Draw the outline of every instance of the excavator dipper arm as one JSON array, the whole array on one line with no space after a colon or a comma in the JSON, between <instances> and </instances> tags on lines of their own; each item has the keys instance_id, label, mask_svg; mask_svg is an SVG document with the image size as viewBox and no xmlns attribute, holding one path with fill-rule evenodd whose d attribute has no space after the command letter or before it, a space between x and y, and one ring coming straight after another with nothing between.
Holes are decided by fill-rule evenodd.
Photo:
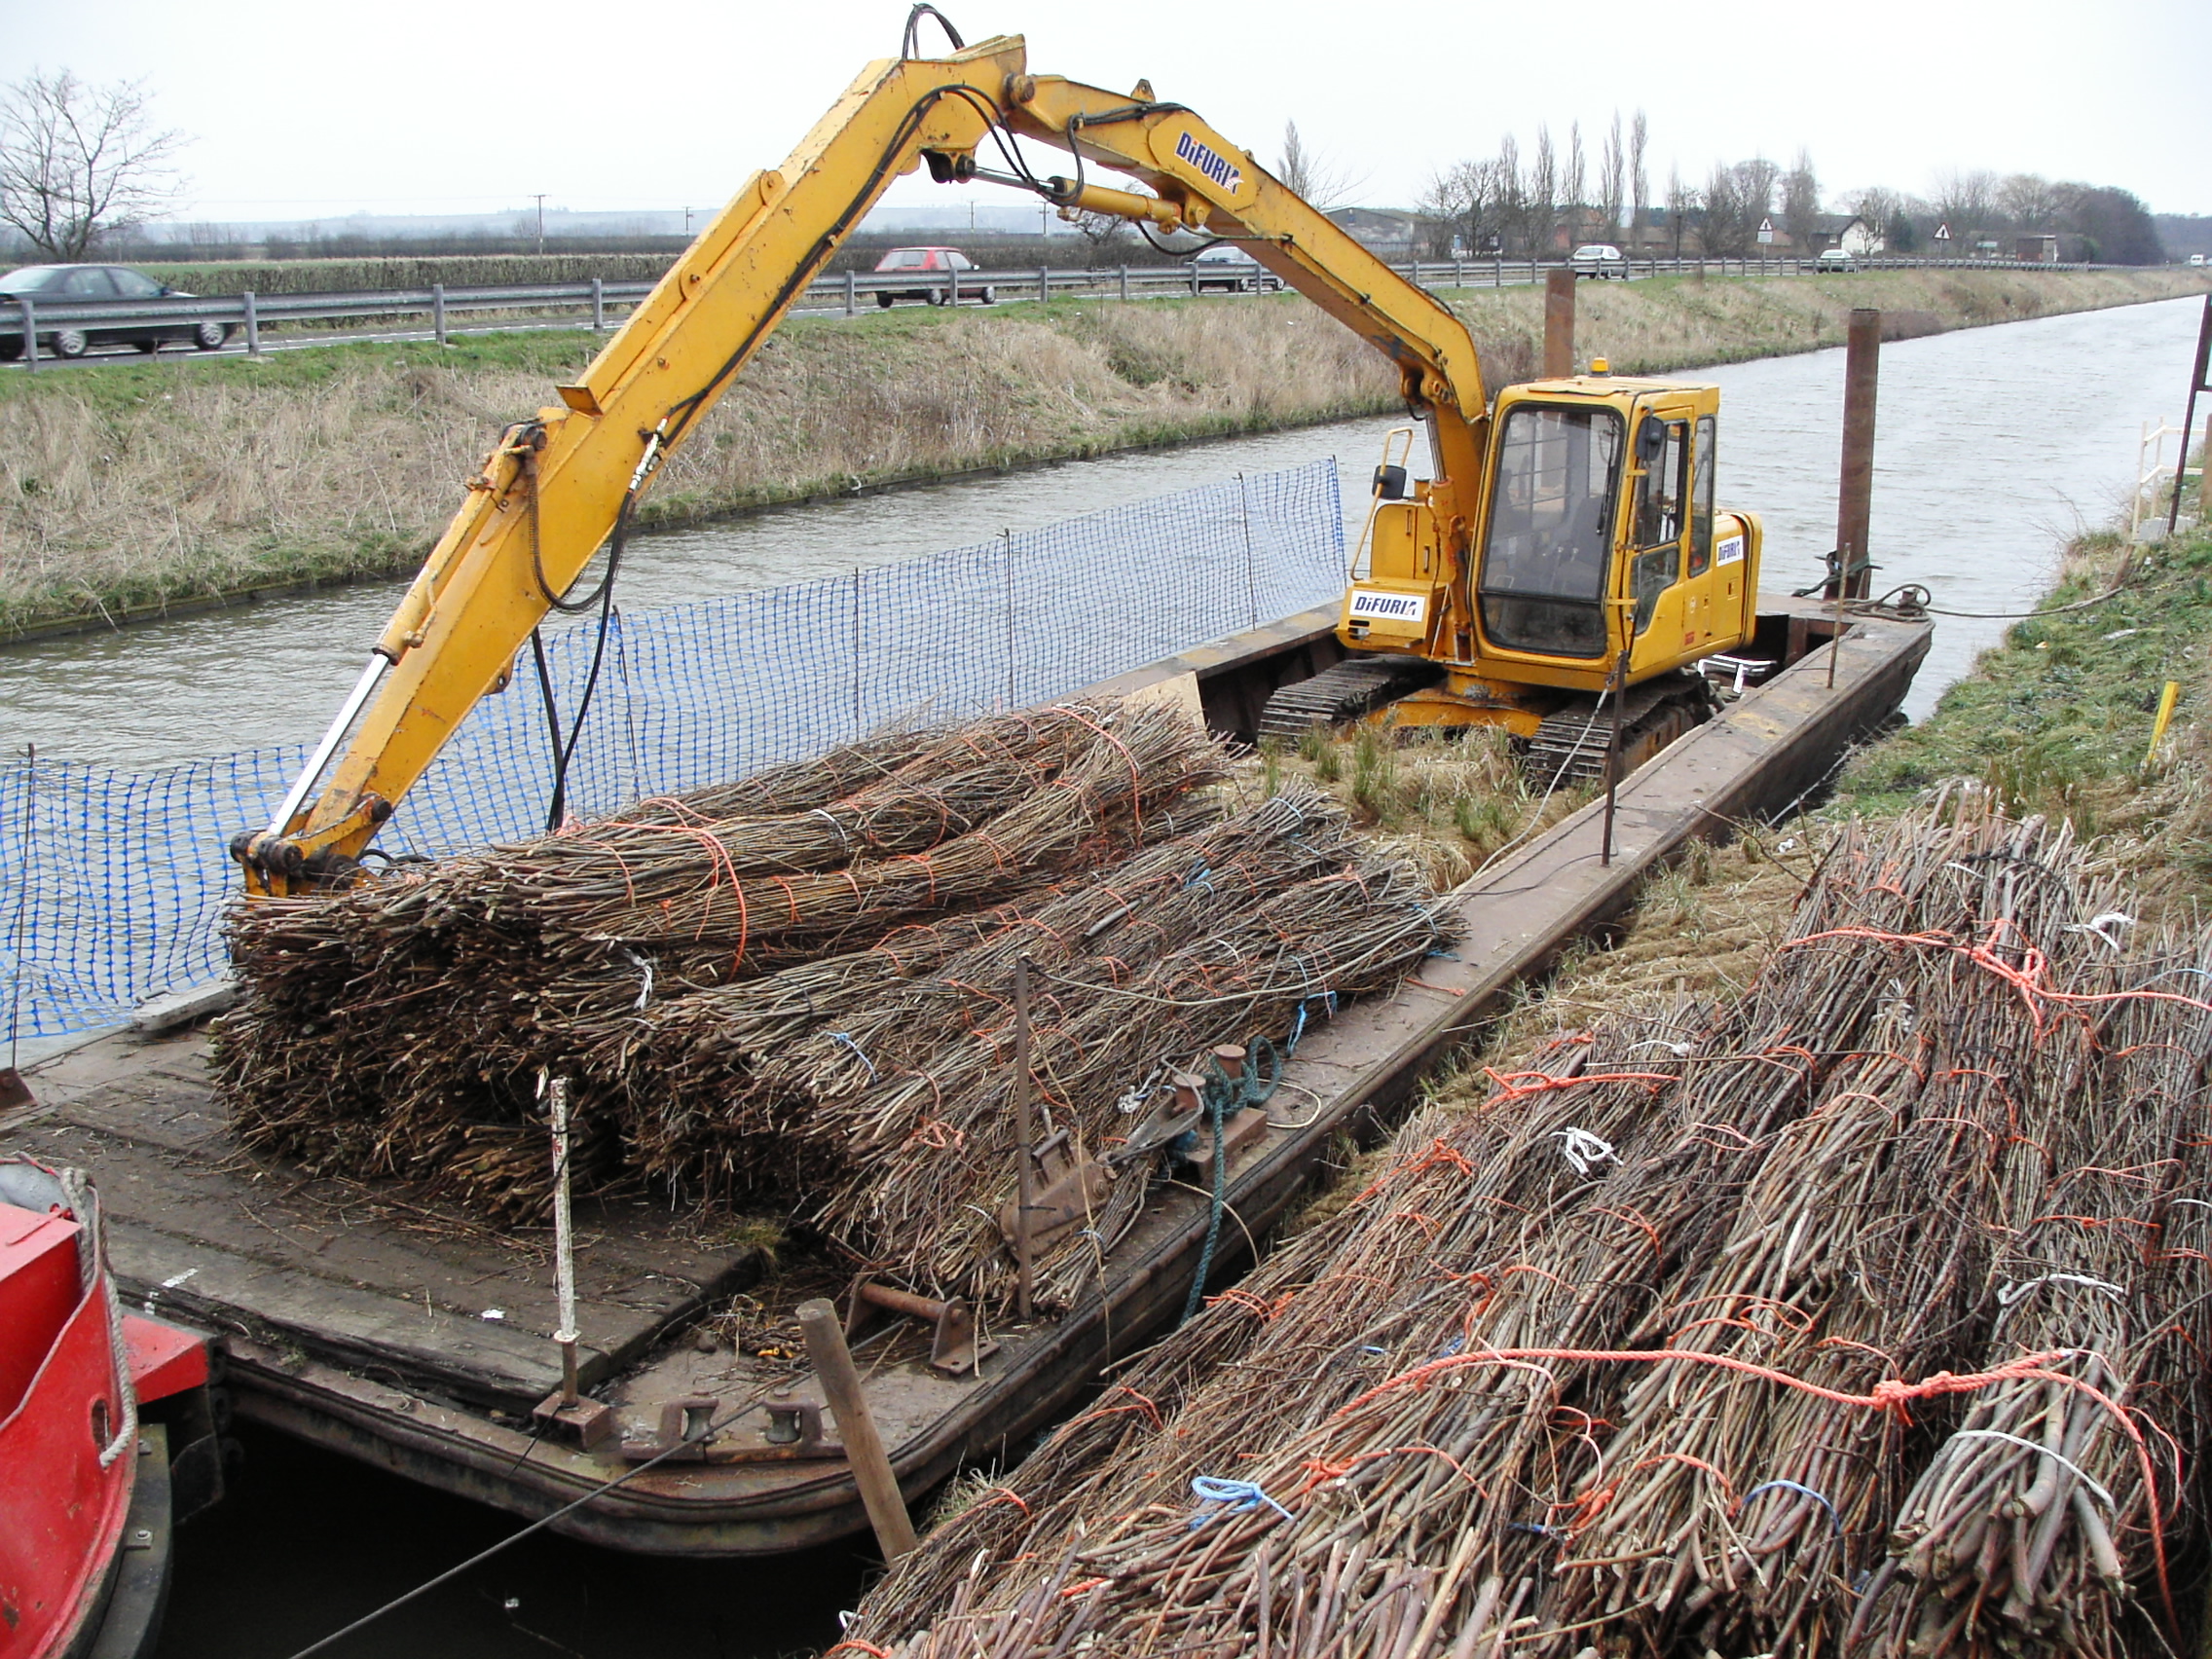
<instances>
[{"instance_id":1,"label":"excavator dipper arm","mask_svg":"<svg viewBox=\"0 0 2212 1659\"><path fill-rule=\"evenodd\" d=\"M1472 340L1457 320L1182 107L1027 73L1022 39L1001 36L939 58L908 57L870 64L780 168L751 177L561 399L506 432L391 618L338 719L267 829L233 840L249 894L275 894L348 879L378 830L480 698L506 682L520 651L550 609L586 608L565 596L603 546L617 560L643 493L895 177L923 164L946 181L982 176L975 158L995 128L1072 151L1078 179L1021 180L1071 210L1086 207L1245 240L1254 257L1397 361L1409 398L1431 415L1442 473L1432 498L1449 524L1473 517L1449 492L1477 487L1484 435L1484 396ZM1153 193L1106 190L1084 177L1092 164L1135 177ZM339 764L320 795L309 800L334 756Z\"/></svg>"}]
</instances>

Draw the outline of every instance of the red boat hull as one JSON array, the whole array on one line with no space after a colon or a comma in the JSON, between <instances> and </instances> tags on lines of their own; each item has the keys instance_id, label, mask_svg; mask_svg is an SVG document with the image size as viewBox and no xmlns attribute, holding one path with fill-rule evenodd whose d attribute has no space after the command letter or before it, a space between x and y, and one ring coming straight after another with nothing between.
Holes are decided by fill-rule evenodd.
<instances>
[{"instance_id":1,"label":"red boat hull","mask_svg":"<svg viewBox=\"0 0 2212 1659\"><path fill-rule=\"evenodd\" d=\"M136 1428L137 1405L206 1387L209 1360L203 1339L156 1321L114 1316L104 1262L87 1273L85 1226L58 1206L44 1213L0 1201L0 1659L74 1659L79 1654L131 1652L150 1642L161 1597L119 1622L147 1624L143 1632L110 1629L111 1603L126 1555L166 1544L167 1529L166 1435ZM162 1515L131 1511L142 1472L157 1464ZM159 1588L166 1590L166 1552Z\"/></svg>"}]
</instances>

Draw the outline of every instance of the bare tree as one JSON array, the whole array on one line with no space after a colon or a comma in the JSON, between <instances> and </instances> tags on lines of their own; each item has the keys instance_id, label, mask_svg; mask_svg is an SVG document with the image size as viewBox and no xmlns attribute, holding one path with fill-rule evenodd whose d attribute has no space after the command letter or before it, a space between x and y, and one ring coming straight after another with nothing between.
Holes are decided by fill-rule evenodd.
<instances>
[{"instance_id":1,"label":"bare tree","mask_svg":"<svg viewBox=\"0 0 2212 1659\"><path fill-rule=\"evenodd\" d=\"M1935 213L1951 231L1953 248L1970 248L1990 226L1997 213L1996 198L1997 180L1994 174L1983 170L1964 171L1950 170L1936 176Z\"/></svg>"},{"instance_id":2,"label":"bare tree","mask_svg":"<svg viewBox=\"0 0 2212 1659\"><path fill-rule=\"evenodd\" d=\"M1569 140L1562 179L1562 200L1567 215L1570 237L1579 236L1579 220L1584 208L1588 205L1585 154L1578 120L1570 121Z\"/></svg>"},{"instance_id":3,"label":"bare tree","mask_svg":"<svg viewBox=\"0 0 2212 1659\"><path fill-rule=\"evenodd\" d=\"M1800 148L1793 166L1782 182L1781 209L1784 229L1789 237L1793 253L1800 257L1819 250L1814 247L1821 211L1819 184L1808 150Z\"/></svg>"},{"instance_id":4,"label":"bare tree","mask_svg":"<svg viewBox=\"0 0 2212 1659\"><path fill-rule=\"evenodd\" d=\"M1462 161L1433 174L1418 204L1428 232L1423 257L1450 258L1457 251L1477 254L1496 244L1502 236L1505 199L1500 164L1495 161Z\"/></svg>"},{"instance_id":5,"label":"bare tree","mask_svg":"<svg viewBox=\"0 0 2212 1659\"><path fill-rule=\"evenodd\" d=\"M1880 241L1886 248L1898 223L1902 219L1906 208L1903 199L1897 191L1878 186L1862 190L1849 200L1850 208L1862 222L1867 236Z\"/></svg>"},{"instance_id":6,"label":"bare tree","mask_svg":"<svg viewBox=\"0 0 2212 1659\"><path fill-rule=\"evenodd\" d=\"M1324 213L1346 205L1365 183L1365 176L1353 177L1332 164L1330 159L1305 142L1293 120L1286 122L1282 151L1276 170L1279 180L1297 195Z\"/></svg>"},{"instance_id":7,"label":"bare tree","mask_svg":"<svg viewBox=\"0 0 2212 1659\"><path fill-rule=\"evenodd\" d=\"M1627 189L1627 161L1620 115L1616 109L1603 147L1599 175L1599 205L1606 236L1612 236L1619 229Z\"/></svg>"},{"instance_id":8,"label":"bare tree","mask_svg":"<svg viewBox=\"0 0 2212 1659\"><path fill-rule=\"evenodd\" d=\"M2061 189L2040 175L2020 172L2007 177L1996 189L1995 198L1998 208L2016 230L2046 232L2055 224L2062 205Z\"/></svg>"},{"instance_id":9,"label":"bare tree","mask_svg":"<svg viewBox=\"0 0 2212 1659\"><path fill-rule=\"evenodd\" d=\"M1629 186L1632 204L1631 230L1633 242L1647 223L1650 203L1648 175L1646 171L1647 123L1645 112L1640 108L1632 119L1629 143Z\"/></svg>"},{"instance_id":10,"label":"bare tree","mask_svg":"<svg viewBox=\"0 0 2212 1659\"><path fill-rule=\"evenodd\" d=\"M1498 197L1497 213L1501 245L1508 237L1520 236L1523 249L1527 248L1530 212L1529 204L1530 187L1522 166L1517 137L1508 132L1501 138L1497 157L1492 165Z\"/></svg>"},{"instance_id":11,"label":"bare tree","mask_svg":"<svg viewBox=\"0 0 2212 1659\"><path fill-rule=\"evenodd\" d=\"M1557 157L1547 125L1539 124L1523 204L1522 220L1526 250L1534 258L1551 254L1559 217L1559 170Z\"/></svg>"},{"instance_id":12,"label":"bare tree","mask_svg":"<svg viewBox=\"0 0 2212 1659\"><path fill-rule=\"evenodd\" d=\"M1704 227L1701 241L1706 251L1728 257L1745 257L1751 251L1759 225L1770 216L1779 167L1762 157L1733 165L1715 164L1704 194Z\"/></svg>"},{"instance_id":13,"label":"bare tree","mask_svg":"<svg viewBox=\"0 0 2212 1659\"><path fill-rule=\"evenodd\" d=\"M1701 206L1697 193L1684 185L1677 166L1671 166L1665 203L1665 209L1672 238L1674 256L1678 262L1682 254L1683 240L1689 216Z\"/></svg>"},{"instance_id":14,"label":"bare tree","mask_svg":"<svg viewBox=\"0 0 2212 1659\"><path fill-rule=\"evenodd\" d=\"M180 132L155 129L142 81L90 86L65 68L49 74L36 71L7 89L5 106L0 108L0 217L52 260L81 261L102 239L137 227L168 205L181 186L170 160L186 140Z\"/></svg>"},{"instance_id":15,"label":"bare tree","mask_svg":"<svg viewBox=\"0 0 2212 1659\"><path fill-rule=\"evenodd\" d=\"M1109 256L1129 234L1129 223L1120 215L1086 210L1078 212L1073 221L1074 227L1086 240L1086 269L1096 269L1108 263Z\"/></svg>"}]
</instances>

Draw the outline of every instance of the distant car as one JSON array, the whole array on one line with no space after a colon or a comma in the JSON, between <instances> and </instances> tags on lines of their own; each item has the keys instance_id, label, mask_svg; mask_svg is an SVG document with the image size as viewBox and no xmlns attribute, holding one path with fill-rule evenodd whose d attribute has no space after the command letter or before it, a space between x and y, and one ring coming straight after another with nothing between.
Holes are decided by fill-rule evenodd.
<instances>
[{"instance_id":1,"label":"distant car","mask_svg":"<svg viewBox=\"0 0 2212 1659\"><path fill-rule=\"evenodd\" d=\"M1284 285L1282 278L1265 269L1242 247L1227 242L1203 248L1194 256L1198 292L1216 291L1266 293L1280 290Z\"/></svg>"},{"instance_id":2,"label":"distant car","mask_svg":"<svg viewBox=\"0 0 2212 1659\"><path fill-rule=\"evenodd\" d=\"M1820 271L1833 271L1850 272L1858 269L1857 261L1851 253L1838 245L1822 250L1815 261Z\"/></svg>"},{"instance_id":3,"label":"distant car","mask_svg":"<svg viewBox=\"0 0 2212 1659\"><path fill-rule=\"evenodd\" d=\"M1620 248L1612 244L1591 243L1574 248L1569 260L1570 268L1577 276L1625 279L1629 276L1628 263Z\"/></svg>"},{"instance_id":4,"label":"distant car","mask_svg":"<svg viewBox=\"0 0 2212 1659\"><path fill-rule=\"evenodd\" d=\"M128 268L93 265L46 265L19 268L0 277L0 329L6 329L12 312L18 328L12 338L0 334L0 359L15 360L22 355L19 308L6 302L31 297L34 314L42 304L56 302L144 303L197 298ZM41 350L61 358L81 358L92 346L127 344L151 354L166 342L188 343L204 351L219 349L231 333L229 324L180 317L172 321L147 321L109 325L38 327Z\"/></svg>"},{"instance_id":5,"label":"distant car","mask_svg":"<svg viewBox=\"0 0 2212 1659\"><path fill-rule=\"evenodd\" d=\"M933 280L910 288L877 287L877 305L888 310L899 299L913 299L937 306L951 300L952 274L977 269L972 261L954 247L927 246L890 249L874 267L876 273L931 274ZM996 304L994 287L962 288L961 297L978 299L982 304Z\"/></svg>"}]
</instances>

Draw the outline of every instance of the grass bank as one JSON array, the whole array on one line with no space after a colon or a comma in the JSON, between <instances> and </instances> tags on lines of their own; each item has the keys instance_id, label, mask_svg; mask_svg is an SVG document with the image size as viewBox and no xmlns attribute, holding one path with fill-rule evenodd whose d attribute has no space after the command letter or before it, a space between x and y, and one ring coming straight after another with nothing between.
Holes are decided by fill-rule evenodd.
<instances>
[{"instance_id":1,"label":"grass bank","mask_svg":"<svg viewBox=\"0 0 2212 1659\"><path fill-rule=\"evenodd\" d=\"M546 402L550 385L573 376L596 347L588 332L478 336L454 345L335 346L246 359L176 359L0 379L0 637L264 587L404 572L417 565L501 425ZM659 481L644 518L649 526L693 523L748 508L960 473L1337 419L1390 408L1396 384L1382 358L1294 296L1116 304L1081 299L949 313L910 308L850 319L802 318L786 325ZM2201 289L2204 278L2168 271L2083 273L1881 272L1811 278L1679 278L1584 287L1581 345L1626 372L1657 372L1838 344L1849 309L1862 304L1913 314L1923 331L2140 302ZM1511 289L1455 296L1480 340L1492 383L1528 377L1538 354L1541 295Z\"/></svg>"}]
</instances>

